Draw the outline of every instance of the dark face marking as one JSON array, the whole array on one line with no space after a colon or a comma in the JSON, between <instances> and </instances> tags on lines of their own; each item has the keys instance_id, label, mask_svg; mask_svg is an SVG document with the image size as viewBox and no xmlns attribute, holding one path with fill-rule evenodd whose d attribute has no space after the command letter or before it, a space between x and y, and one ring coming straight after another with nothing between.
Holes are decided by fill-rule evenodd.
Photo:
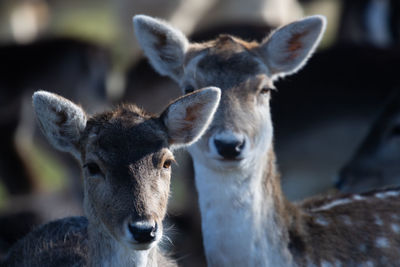
<instances>
[{"instance_id":1,"label":"dark face marking","mask_svg":"<svg viewBox=\"0 0 400 267\"><path fill-rule=\"evenodd\" d=\"M59 119L56 123L60 128L64 125L68 118L68 117L65 111L63 110L58 111L58 112L54 109L52 109Z\"/></svg>"},{"instance_id":2,"label":"dark face marking","mask_svg":"<svg viewBox=\"0 0 400 267\"><path fill-rule=\"evenodd\" d=\"M216 40L214 46L207 49L207 54L198 62L197 67L198 68L197 72L201 74L203 81L196 81L201 83L196 86L202 87L212 85L225 89L230 88L241 83L254 76L263 73L263 71L260 67L260 63L252 52L239 43L233 40L232 37L223 36Z\"/></svg>"}]
</instances>

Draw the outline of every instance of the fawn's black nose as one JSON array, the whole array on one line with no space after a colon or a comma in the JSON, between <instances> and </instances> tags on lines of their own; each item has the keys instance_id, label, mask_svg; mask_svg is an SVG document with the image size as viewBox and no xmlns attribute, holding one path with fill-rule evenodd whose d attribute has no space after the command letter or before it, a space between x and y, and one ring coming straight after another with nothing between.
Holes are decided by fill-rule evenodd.
<instances>
[{"instance_id":1,"label":"fawn's black nose","mask_svg":"<svg viewBox=\"0 0 400 267\"><path fill-rule=\"evenodd\" d=\"M137 242L140 243L147 243L155 240L156 236L157 228L157 223L155 222L143 221L135 221L137 222L129 223L128 226L129 230L132 235Z\"/></svg>"},{"instance_id":2,"label":"fawn's black nose","mask_svg":"<svg viewBox=\"0 0 400 267\"><path fill-rule=\"evenodd\" d=\"M245 145L245 141L244 139L240 140L231 140L227 141L216 139L215 138L214 143L219 155L221 156L225 159L232 160L236 159L241 153Z\"/></svg>"}]
</instances>

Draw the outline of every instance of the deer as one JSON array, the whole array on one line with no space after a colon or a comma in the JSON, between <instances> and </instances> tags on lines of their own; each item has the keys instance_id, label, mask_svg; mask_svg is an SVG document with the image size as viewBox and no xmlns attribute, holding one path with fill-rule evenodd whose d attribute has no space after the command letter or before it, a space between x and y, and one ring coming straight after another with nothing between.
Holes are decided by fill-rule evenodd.
<instances>
[{"instance_id":1,"label":"deer","mask_svg":"<svg viewBox=\"0 0 400 267\"><path fill-rule=\"evenodd\" d=\"M273 145L273 129L269 104L275 80L300 70L315 50L325 29L326 19L319 15L307 17L276 29L261 42L247 41L228 35L220 35L216 39L201 43L191 43L183 33L161 20L144 15L136 15L133 19L135 33L142 48L150 63L156 71L175 80L186 94L204 86L218 86L222 91L220 104L208 129L199 141L188 149L193 159L195 182L201 214L202 231L205 254L209 266L369 266L398 264L400 243L400 217L397 213L399 206L400 188L351 195L318 196L295 203L289 202L282 192Z\"/></svg>"},{"instance_id":2,"label":"deer","mask_svg":"<svg viewBox=\"0 0 400 267\"><path fill-rule=\"evenodd\" d=\"M111 64L109 52L107 48L94 43L74 38L60 37L46 37L32 42L23 44L11 43L0 43L0 56L3 60L0 69L0 127L0 178L9 199L8 204L3 206L0 224L8 223L7 231L0 232L0 244L4 240L9 240L0 249L0 254L5 254L6 250L10 248L14 242L28 233L33 225L37 226L45 222L70 215L81 213L82 193L79 168L71 157L51 150L35 126L31 101L31 97L36 88L43 88L65 96L74 101L78 101L83 104L88 112L99 111L108 104L108 99L106 81L111 69ZM36 161L31 159L33 149L38 149L50 154L53 160L59 162L64 169L63 173L67 177L65 190L61 193L47 190L43 191L37 171L33 167ZM42 200L55 208L42 208ZM14 217L17 221L21 216L17 215L21 213L25 223L14 222ZM64 204L62 209L56 208L60 202ZM21 225L29 226L21 229ZM11 239L9 233L14 233Z\"/></svg>"},{"instance_id":3,"label":"deer","mask_svg":"<svg viewBox=\"0 0 400 267\"><path fill-rule=\"evenodd\" d=\"M150 114L134 105L121 105L112 110L88 116L81 107L58 95L44 91L39 91L33 94L33 103L40 127L50 143L57 149L72 154L81 166L83 175L84 199L83 204L85 217L69 217L51 222L35 230L19 241L11 249L5 261L6 266L176 266L176 263L163 254L159 247L163 234L162 220L165 216L169 191L171 172L171 165L174 161L173 150L196 142L208 126L219 102L220 92L218 88L210 87L180 98L173 102L158 116Z\"/></svg>"},{"instance_id":4,"label":"deer","mask_svg":"<svg viewBox=\"0 0 400 267\"><path fill-rule=\"evenodd\" d=\"M400 186L400 167L399 163L400 157L400 144L399 140L400 132L400 93L396 92L390 99L372 125L370 130L360 144L351 158L342 168L339 173L339 178L336 182L336 188L340 191L346 193L357 193L369 190L391 186Z\"/></svg>"},{"instance_id":5,"label":"deer","mask_svg":"<svg viewBox=\"0 0 400 267\"><path fill-rule=\"evenodd\" d=\"M55 93L62 93L76 101L78 100L86 104L87 108L93 111L106 104L106 80L110 67L109 51L103 47L89 42L68 38L54 37L42 39L28 44L16 44L12 43L0 45L0 55L3 60L0 70L2 74L0 78L0 126L2 130L1 134L0 157L0 177L5 185L7 192L11 195L25 195L35 192L37 185L34 175L24 161L18 146L24 147L17 136L22 134L24 141L34 139L35 126L29 124L34 120L30 117L33 112L30 105L25 103L29 103L35 87L56 88Z\"/></svg>"},{"instance_id":6,"label":"deer","mask_svg":"<svg viewBox=\"0 0 400 267\"><path fill-rule=\"evenodd\" d=\"M341 1L342 7L341 16L338 30L340 42L351 42L369 44L376 47L386 48L397 45L399 40L399 5L398 1L392 0L370 0L364 1L357 0L355 1Z\"/></svg>"}]
</instances>

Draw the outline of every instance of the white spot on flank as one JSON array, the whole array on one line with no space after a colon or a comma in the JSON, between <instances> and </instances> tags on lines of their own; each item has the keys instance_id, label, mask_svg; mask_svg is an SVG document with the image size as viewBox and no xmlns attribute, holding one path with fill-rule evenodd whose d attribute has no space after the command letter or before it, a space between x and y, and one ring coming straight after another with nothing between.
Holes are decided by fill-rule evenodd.
<instances>
[{"instance_id":1,"label":"white spot on flank","mask_svg":"<svg viewBox=\"0 0 400 267\"><path fill-rule=\"evenodd\" d=\"M384 199L388 197L395 197L399 196L399 192L395 191L387 191L389 192L384 192L376 193L375 196L376 197L380 199Z\"/></svg>"},{"instance_id":2,"label":"white spot on flank","mask_svg":"<svg viewBox=\"0 0 400 267\"><path fill-rule=\"evenodd\" d=\"M391 227L392 231L396 233L397 235L400 231L400 226L397 224L391 224Z\"/></svg>"},{"instance_id":3,"label":"white spot on flank","mask_svg":"<svg viewBox=\"0 0 400 267\"><path fill-rule=\"evenodd\" d=\"M393 214L392 213L391 218L395 220L399 220L400 218L397 214Z\"/></svg>"},{"instance_id":4,"label":"white spot on flank","mask_svg":"<svg viewBox=\"0 0 400 267\"><path fill-rule=\"evenodd\" d=\"M387 238L383 237L380 237L376 239L376 247L381 248L387 248L389 245Z\"/></svg>"},{"instance_id":5,"label":"white spot on flank","mask_svg":"<svg viewBox=\"0 0 400 267\"><path fill-rule=\"evenodd\" d=\"M348 216L342 216L344 224L348 225L352 225L352 221L350 217Z\"/></svg>"},{"instance_id":6,"label":"white spot on flank","mask_svg":"<svg viewBox=\"0 0 400 267\"><path fill-rule=\"evenodd\" d=\"M358 195L354 195L352 198L355 200L359 201L367 199L365 197Z\"/></svg>"},{"instance_id":7,"label":"white spot on flank","mask_svg":"<svg viewBox=\"0 0 400 267\"><path fill-rule=\"evenodd\" d=\"M329 203L317 208L316 208L311 211L318 211L327 210L337 206L347 204L352 202L354 200L349 199L345 198L347 199L341 199L335 200Z\"/></svg>"},{"instance_id":8,"label":"white spot on flank","mask_svg":"<svg viewBox=\"0 0 400 267\"><path fill-rule=\"evenodd\" d=\"M375 215L374 218L375 216L375 224L381 226L383 225L383 221L381 219L379 215Z\"/></svg>"},{"instance_id":9,"label":"white spot on flank","mask_svg":"<svg viewBox=\"0 0 400 267\"><path fill-rule=\"evenodd\" d=\"M325 226L329 225L329 223L324 217L320 216L318 216L317 218L316 216L315 222L321 225Z\"/></svg>"}]
</instances>

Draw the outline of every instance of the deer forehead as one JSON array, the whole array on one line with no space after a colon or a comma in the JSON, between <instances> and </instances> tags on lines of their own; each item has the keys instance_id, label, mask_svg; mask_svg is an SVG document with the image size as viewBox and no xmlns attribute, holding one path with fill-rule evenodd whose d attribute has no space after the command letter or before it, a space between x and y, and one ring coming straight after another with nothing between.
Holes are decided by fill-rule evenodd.
<instances>
[{"instance_id":1,"label":"deer forehead","mask_svg":"<svg viewBox=\"0 0 400 267\"><path fill-rule=\"evenodd\" d=\"M102 114L89 119L84 137L87 141L87 146L84 148L86 157L91 156L95 156L109 165L122 165L126 166L154 154L165 154L168 149L168 136L161 123L161 122L144 113L138 109L136 110L131 107L127 108L123 107L111 113Z\"/></svg>"},{"instance_id":2,"label":"deer forehead","mask_svg":"<svg viewBox=\"0 0 400 267\"><path fill-rule=\"evenodd\" d=\"M224 35L213 41L201 44L193 44L187 55L185 60L183 84L187 83L194 82L197 87L210 86L217 86L224 90L243 84L248 80L260 75L265 75L264 79L268 79L269 72L267 67L252 49L257 43L248 43L239 39L230 36Z\"/></svg>"},{"instance_id":3,"label":"deer forehead","mask_svg":"<svg viewBox=\"0 0 400 267\"><path fill-rule=\"evenodd\" d=\"M259 96L259 92L262 87L273 87L273 81L269 77L269 71L267 67L252 49L259 45L255 43L248 43L230 36L223 35L213 41L201 44L193 44L187 56L182 85L184 88L188 85L198 88L205 86L218 86L222 92L220 104L208 132L203 136L206 138L210 136L216 131L223 129L229 129L245 133L250 136L256 136L260 127L260 123L267 121L264 115L268 114L269 110L269 96Z\"/></svg>"}]
</instances>

